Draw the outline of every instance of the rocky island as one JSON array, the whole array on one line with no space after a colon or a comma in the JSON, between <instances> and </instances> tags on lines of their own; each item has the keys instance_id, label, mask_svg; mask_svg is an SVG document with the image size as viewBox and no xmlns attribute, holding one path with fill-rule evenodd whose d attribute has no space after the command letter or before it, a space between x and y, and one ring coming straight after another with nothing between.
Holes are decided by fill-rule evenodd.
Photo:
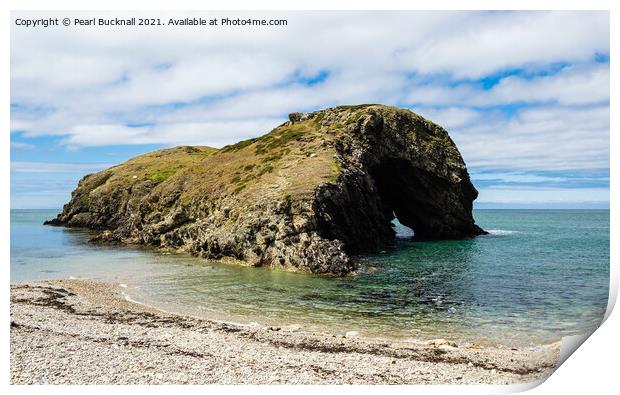
<instances>
[{"instance_id":1,"label":"rocky island","mask_svg":"<svg viewBox=\"0 0 620 395\"><path fill-rule=\"evenodd\" d=\"M185 146L151 152L82 179L61 213L45 224L98 229L97 241L148 245L177 250L211 259L230 258L245 264L316 273L343 275L355 270L355 254L376 252L393 244L396 236L392 223L394 217L414 231L416 239L427 240L467 238L486 233L473 222L472 203L477 196L460 153L444 128L410 111L381 105L357 105L336 107L306 114L290 113L289 120L265 135L218 149L201 146Z\"/></svg>"}]
</instances>

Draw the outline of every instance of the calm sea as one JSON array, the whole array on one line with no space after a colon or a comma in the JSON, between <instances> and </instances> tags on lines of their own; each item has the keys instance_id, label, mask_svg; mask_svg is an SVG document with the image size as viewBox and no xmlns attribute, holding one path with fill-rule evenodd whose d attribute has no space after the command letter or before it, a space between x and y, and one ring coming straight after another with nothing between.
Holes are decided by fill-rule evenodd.
<instances>
[{"instance_id":1,"label":"calm sea","mask_svg":"<svg viewBox=\"0 0 620 395\"><path fill-rule=\"evenodd\" d=\"M471 240L432 242L414 242L406 238L407 229L397 225L401 237L396 246L377 255L361 257L362 267L359 275L342 278L332 278L223 264L178 254L165 254L145 248L99 246L88 243L90 231L42 226L43 220L54 217L57 212L48 210L11 210L11 282L71 277L110 280L120 283L129 298L170 311L218 319L279 325L296 324L310 330L338 332L357 331L366 336L420 339L447 338L462 342L527 346L554 342L564 336L592 331L601 322L607 305L609 281L609 210L475 210L476 222L491 233Z\"/></svg>"}]
</instances>

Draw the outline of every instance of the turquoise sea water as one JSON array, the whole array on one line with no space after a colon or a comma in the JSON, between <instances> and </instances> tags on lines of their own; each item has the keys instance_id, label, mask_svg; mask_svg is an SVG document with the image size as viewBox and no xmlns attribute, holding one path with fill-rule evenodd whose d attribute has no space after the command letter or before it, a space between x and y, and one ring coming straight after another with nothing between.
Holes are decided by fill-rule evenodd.
<instances>
[{"instance_id":1,"label":"turquoise sea water","mask_svg":"<svg viewBox=\"0 0 620 395\"><path fill-rule=\"evenodd\" d=\"M475 210L476 222L492 234L469 240L433 242L415 242L405 238L408 229L397 225L401 235L395 248L374 256L361 257L361 270L357 276L334 278L223 264L178 254L165 254L145 248L99 246L88 243L90 231L42 226L43 220L54 217L57 212L46 210L11 210L11 282L56 278L81 277L117 281L129 298L171 311L219 319L280 325L297 324L305 329L341 333L354 330L368 336L418 339L447 338L462 342L522 346L542 344L559 340L562 336L583 333L594 329L602 320L607 304L609 281L609 210Z\"/></svg>"}]
</instances>

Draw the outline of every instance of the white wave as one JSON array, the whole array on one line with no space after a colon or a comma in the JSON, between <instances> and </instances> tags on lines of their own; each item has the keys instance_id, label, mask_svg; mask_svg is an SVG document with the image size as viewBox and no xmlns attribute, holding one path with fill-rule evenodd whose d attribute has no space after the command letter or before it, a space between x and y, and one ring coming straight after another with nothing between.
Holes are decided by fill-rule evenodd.
<instances>
[{"instance_id":1,"label":"white wave","mask_svg":"<svg viewBox=\"0 0 620 395\"><path fill-rule=\"evenodd\" d=\"M412 238L414 235L414 231L410 228L399 223L400 222L395 222L391 224L393 228L396 233L395 237L400 238Z\"/></svg>"},{"instance_id":2,"label":"white wave","mask_svg":"<svg viewBox=\"0 0 620 395\"><path fill-rule=\"evenodd\" d=\"M520 233L517 231L510 230L496 229L486 229L487 232L491 235L499 235L497 236L509 235L517 233Z\"/></svg>"},{"instance_id":3,"label":"white wave","mask_svg":"<svg viewBox=\"0 0 620 395\"><path fill-rule=\"evenodd\" d=\"M415 236L413 231L398 231L395 236L396 238L409 239Z\"/></svg>"},{"instance_id":4,"label":"white wave","mask_svg":"<svg viewBox=\"0 0 620 395\"><path fill-rule=\"evenodd\" d=\"M124 297L126 301L136 304L148 307L155 308L155 307L145 303L143 303L132 298L127 294L125 292L121 292L121 293ZM165 311L160 309L158 310L162 311L167 312Z\"/></svg>"}]
</instances>

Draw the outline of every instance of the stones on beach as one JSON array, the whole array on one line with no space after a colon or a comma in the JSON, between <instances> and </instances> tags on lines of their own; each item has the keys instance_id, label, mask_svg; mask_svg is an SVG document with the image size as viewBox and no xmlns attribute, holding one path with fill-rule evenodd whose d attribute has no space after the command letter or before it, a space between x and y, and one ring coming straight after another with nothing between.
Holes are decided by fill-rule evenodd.
<instances>
[{"instance_id":1,"label":"stones on beach","mask_svg":"<svg viewBox=\"0 0 620 395\"><path fill-rule=\"evenodd\" d=\"M261 329L263 326L256 322L250 322L251 323L247 324L247 327L251 329L258 330L256 329Z\"/></svg>"},{"instance_id":2,"label":"stones on beach","mask_svg":"<svg viewBox=\"0 0 620 395\"><path fill-rule=\"evenodd\" d=\"M444 339L434 339L424 343L428 346L435 347L435 348L444 347L452 347L456 348L459 346L455 342Z\"/></svg>"},{"instance_id":3,"label":"stones on beach","mask_svg":"<svg viewBox=\"0 0 620 395\"><path fill-rule=\"evenodd\" d=\"M359 332L355 331L349 331L345 333L344 337L349 339L358 337L359 336Z\"/></svg>"},{"instance_id":4,"label":"stones on beach","mask_svg":"<svg viewBox=\"0 0 620 395\"><path fill-rule=\"evenodd\" d=\"M281 331L284 332L296 332L300 330L302 328L298 325L296 325L292 324L294 325L289 325L281 328Z\"/></svg>"},{"instance_id":5,"label":"stones on beach","mask_svg":"<svg viewBox=\"0 0 620 395\"><path fill-rule=\"evenodd\" d=\"M560 347L512 350L505 348L486 348L472 350L462 347L445 352L417 343L402 341L391 346L384 340L359 337L359 341L346 341L341 335L332 337L327 332L321 338L302 332L285 335L266 326L234 324L174 315L129 302L121 298L116 286L88 281L61 281L11 285L11 354L10 379L13 384L318 384L444 384L461 382L469 384L501 384L529 382L547 377L552 372ZM300 330L302 326L291 324L286 329Z\"/></svg>"}]
</instances>

